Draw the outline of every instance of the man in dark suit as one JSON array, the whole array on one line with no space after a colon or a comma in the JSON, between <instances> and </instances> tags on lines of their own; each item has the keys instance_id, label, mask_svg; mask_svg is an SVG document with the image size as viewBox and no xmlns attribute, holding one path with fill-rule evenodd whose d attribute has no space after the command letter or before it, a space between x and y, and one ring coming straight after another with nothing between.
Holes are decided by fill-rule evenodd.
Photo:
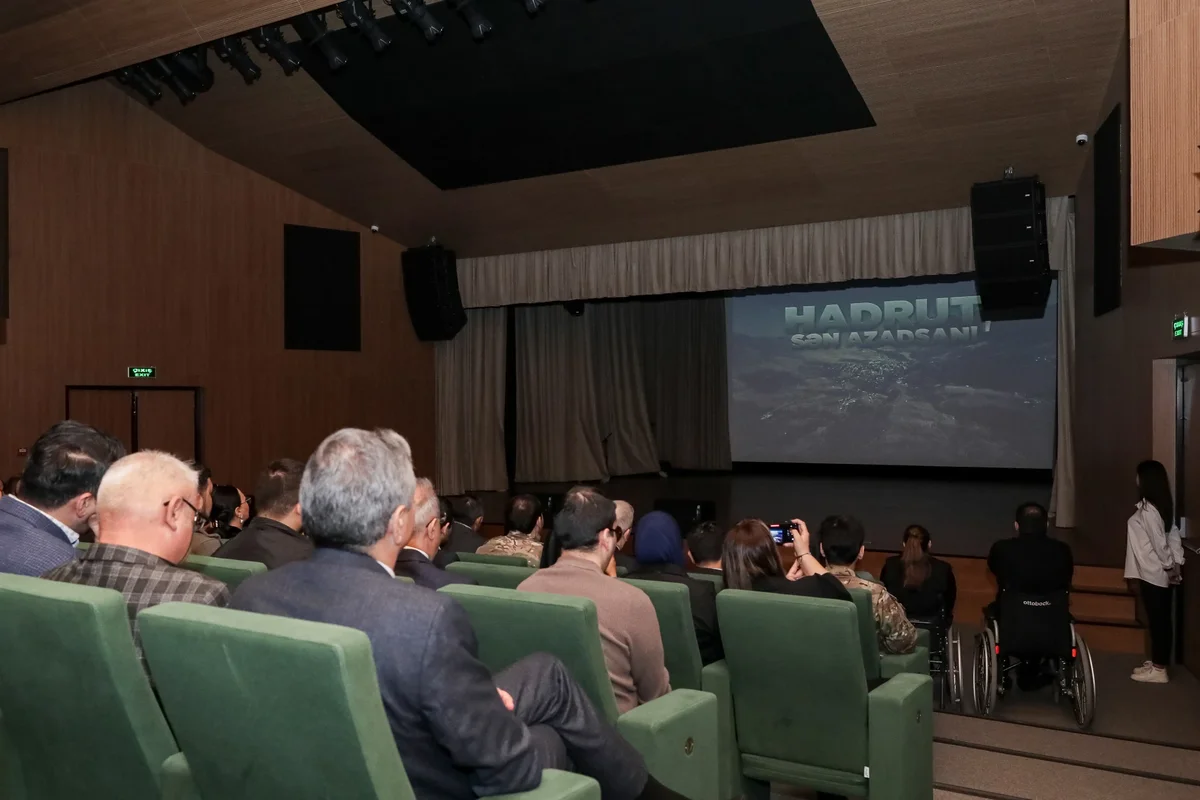
<instances>
[{"instance_id":1,"label":"man in dark suit","mask_svg":"<svg viewBox=\"0 0 1200 800\"><path fill-rule=\"evenodd\" d=\"M301 493L304 526L318 546L312 558L245 580L234 595L234 608L348 626L364 631L371 642L382 698L396 744L417 799L498 795L526 791L538 786L543 768L573 768L598 780L605 798L678 797L649 777L642 759L599 714L559 661L543 654L523 660L493 678L476 656L477 643L467 615L451 597L394 580L391 567L413 533L415 480L408 443L394 431L343 429L321 443L306 465Z\"/></svg>"},{"instance_id":2,"label":"man in dark suit","mask_svg":"<svg viewBox=\"0 0 1200 800\"><path fill-rule=\"evenodd\" d=\"M439 502L434 487L427 478L417 479L413 498L414 514L414 532L409 542L398 555L395 564L395 573L410 578L419 586L435 590L451 584L476 584L475 580L444 570L433 558L438 552L442 537Z\"/></svg>"},{"instance_id":3,"label":"man in dark suit","mask_svg":"<svg viewBox=\"0 0 1200 800\"><path fill-rule=\"evenodd\" d=\"M481 534L484 517L482 505L478 498L472 495L464 495L459 504L460 508L451 526L449 537L434 558L435 562L442 568L457 560L456 552L476 553L487 541Z\"/></svg>"},{"instance_id":4,"label":"man in dark suit","mask_svg":"<svg viewBox=\"0 0 1200 800\"><path fill-rule=\"evenodd\" d=\"M101 479L111 464L125 454L125 448L118 440L87 425L72 421L64 421L56 424L38 438L31 449L22 478L21 494L0 496L0 572L37 576L75 559L80 535L88 530L96 515L96 495Z\"/></svg>"},{"instance_id":5,"label":"man in dark suit","mask_svg":"<svg viewBox=\"0 0 1200 800\"><path fill-rule=\"evenodd\" d=\"M302 531L302 521L299 497L304 464L294 459L280 459L269 464L256 483L255 498L258 512L245 528L213 553L214 557L260 562L273 569L294 561L307 558L313 553L313 544Z\"/></svg>"}]
</instances>

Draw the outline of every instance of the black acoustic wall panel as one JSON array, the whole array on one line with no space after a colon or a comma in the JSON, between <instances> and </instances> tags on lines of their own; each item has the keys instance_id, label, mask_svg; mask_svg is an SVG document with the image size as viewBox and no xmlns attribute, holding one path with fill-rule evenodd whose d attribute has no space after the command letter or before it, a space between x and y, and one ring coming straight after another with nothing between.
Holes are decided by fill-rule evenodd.
<instances>
[{"instance_id":1,"label":"black acoustic wall panel","mask_svg":"<svg viewBox=\"0 0 1200 800\"><path fill-rule=\"evenodd\" d=\"M1099 316L1121 306L1123 245L1126 227L1123 223L1123 199L1126 193L1122 170L1122 108L1118 104L1096 132L1093 159L1094 197L1094 221L1093 234L1094 256L1094 315Z\"/></svg>"},{"instance_id":2,"label":"black acoustic wall panel","mask_svg":"<svg viewBox=\"0 0 1200 800\"><path fill-rule=\"evenodd\" d=\"M361 298L360 235L354 232L297 225L284 225L284 340L286 349L309 350L360 351L361 347Z\"/></svg>"},{"instance_id":3,"label":"black acoustic wall panel","mask_svg":"<svg viewBox=\"0 0 1200 800\"><path fill-rule=\"evenodd\" d=\"M0 148L0 344L4 343L5 323L9 315L9 279L8 275L9 265L9 230L8 153L8 149Z\"/></svg>"}]
</instances>

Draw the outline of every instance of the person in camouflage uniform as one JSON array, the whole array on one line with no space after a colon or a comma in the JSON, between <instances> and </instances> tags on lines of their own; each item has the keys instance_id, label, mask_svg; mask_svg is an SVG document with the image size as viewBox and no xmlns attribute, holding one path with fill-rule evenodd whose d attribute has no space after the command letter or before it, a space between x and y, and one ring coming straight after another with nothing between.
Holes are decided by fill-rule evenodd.
<instances>
[{"instance_id":1,"label":"person in camouflage uniform","mask_svg":"<svg viewBox=\"0 0 1200 800\"><path fill-rule=\"evenodd\" d=\"M541 502L535 495L521 494L510 499L506 513L506 534L489 540L476 551L480 554L491 555L509 555L523 557L531 567L539 568L543 546L544 509Z\"/></svg>"},{"instance_id":2,"label":"person in camouflage uniform","mask_svg":"<svg viewBox=\"0 0 1200 800\"><path fill-rule=\"evenodd\" d=\"M861 522L850 516L831 516L822 521L819 532L820 549L828 564L828 570L848 589L861 589L870 591L880 650L892 654L908 654L916 648L917 630L908 619L902 605L881 584L857 577L856 568L864 553L864 530Z\"/></svg>"}]
</instances>

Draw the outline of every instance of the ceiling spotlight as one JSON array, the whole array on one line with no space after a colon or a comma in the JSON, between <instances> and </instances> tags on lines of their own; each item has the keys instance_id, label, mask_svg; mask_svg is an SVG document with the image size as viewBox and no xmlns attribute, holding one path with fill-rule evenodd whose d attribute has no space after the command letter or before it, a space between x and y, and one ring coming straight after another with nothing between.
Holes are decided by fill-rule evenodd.
<instances>
[{"instance_id":1,"label":"ceiling spotlight","mask_svg":"<svg viewBox=\"0 0 1200 800\"><path fill-rule=\"evenodd\" d=\"M347 26L356 30L369 42L376 53L382 52L391 45L392 39L376 24L374 11L360 0L343 0L337 4L337 12Z\"/></svg>"},{"instance_id":2,"label":"ceiling spotlight","mask_svg":"<svg viewBox=\"0 0 1200 800\"><path fill-rule=\"evenodd\" d=\"M493 26L477 9L473 0L450 0L450 4L468 24L472 37L477 41L483 41L493 30Z\"/></svg>"},{"instance_id":3,"label":"ceiling spotlight","mask_svg":"<svg viewBox=\"0 0 1200 800\"><path fill-rule=\"evenodd\" d=\"M129 87L143 97L148 105L152 105L162 97L162 92L143 66L139 65L121 69L116 74L117 81Z\"/></svg>"},{"instance_id":4,"label":"ceiling spotlight","mask_svg":"<svg viewBox=\"0 0 1200 800\"><path fill-rule=\"evenodd\" d=\"M208 91L214 83L214 74L207 64L207 47L198 47L169 55L165 57L173 72L191 89L197 93Z\"/></svg>"},{"instance_id":5,"label":"ceiling spotlight","mask_svg":"<svg viewBox=\"0 0 1200 800\"><path fill-rule=\"evenodd\" d=\"M537 14L546 4L546 0L521 0L524 7L527 13L532 16Z\"/></svg>"},{"instance_id":6,"label":"ceiling spotlight","mask_svg":"<svg viewBox=\"0 0 1200 800\"><path fill-rule=\"evenodd\" d=\"M229 36L213 42L213 49L219 60L229 65L239 73L247 85L251 84L261 76L261 70L248 54L241 37L235 36Z\"/></svg>"},{"instance_id":7,"label":"ceiling spotlight","mask_svg":"<svg viewBox=\"0 0 1200 800\"><path fill-rule=\"evenodd\" d=\"M402 16L421 31L428 42L435 42L444 32L444 26L427 10L424 0L389 0L389 4L395 8L397 14Z\"/></svg>"},{"instance_id":8,"label":"ceiling spotlight","mask_svg":"<svg viewBox=\"0 0 1200 800\"><path fill-rule=\"evenodd\" d=\"M196 93L173 69L167 58L160 57L145 63L150 74L161 83L165 85L175 93L181 104L185 105L195 99Z\"/></svg>"},{"instance_id":9,"label":"ceiling spotlight","mask_svg":"<svg viewBox=\"0 0 1200 800\"><path fill-rule=\"evenodd\" d=\"M291 25L304 41L318 49L324 56L331 71L335 71L348 64L348 58L336 47L328 36L328 29L323 15L309 12L291 19Z\"/></svg>"},{"instance_id":10,"label":"ceiling spotlight","mask_svg":"<svg viewBox=\"0 0 1200 800\"><path fill-rule=\"evenodd\" d=\"M278 25L259 27L250 33L250 38L258 50L266 54L280 66L285 75L291 75L301 67L301 62L283 37L282 32Z\"/></svg>"}]
</instances>

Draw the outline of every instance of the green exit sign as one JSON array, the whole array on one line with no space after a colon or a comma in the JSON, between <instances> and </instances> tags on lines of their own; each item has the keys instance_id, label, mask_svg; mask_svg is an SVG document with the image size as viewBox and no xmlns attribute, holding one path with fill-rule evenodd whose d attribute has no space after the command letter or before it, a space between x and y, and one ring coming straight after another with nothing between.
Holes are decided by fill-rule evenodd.
<instances>
[{"instance_id":1,"label":"green exit sign","mask_svg":"<svg viewBox=\"0 0 1200 800\"><path fill-rule=\"evenodd\" d=\"M152 367L128 367L128 378L134 378L145 379L156 378L156 368L151 366Z\"/></svg>"},{"instance_id":2,"label":"green exit sign","mask_svg":"<svg viewBox=\"0 0 1200 800\"><path fill-rule=\"evenodd\" d=\"M1189 337L1191 333L1190 327L1190 318L1185 315L1175 316L1173 323L1173 339L1183 339Z\"/></svg>"}]
</instances>

